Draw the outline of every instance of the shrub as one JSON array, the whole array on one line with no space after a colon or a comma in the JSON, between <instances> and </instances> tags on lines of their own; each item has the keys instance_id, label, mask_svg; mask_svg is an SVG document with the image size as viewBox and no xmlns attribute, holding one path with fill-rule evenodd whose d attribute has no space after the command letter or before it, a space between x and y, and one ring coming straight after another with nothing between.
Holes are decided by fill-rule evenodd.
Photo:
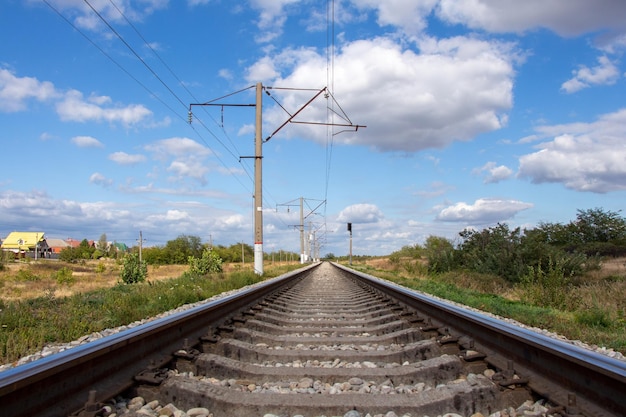
<instances>
[{"instance_id":1,"label":"shrub","mask_svg":"<svg viewBox=\"0 0 626 417\"><path fill-rule=\"evenodd\" d=\"M193 256L189 256L188 259L189 268L188 273L194 275L205 275L211 273L215 273L222 272L222 259L214 252L210 250L204 250L201 258L197 258Z\"/></svg>"},{"instance_id":2,"label":"shrub","mask_svg":"<svg viewBox=\"0 0 626 417\"><path fill-rule=\"evenodd\" d=\"M612 326L613 322L606 311L603 310L598 307L594 307L589 309L578 311L574 314L576 322L583 325L593 327L609 328Z\"/></svg>"},{"instance_id":3,"label":"shrub","mask_svg":"<svg viewBox=\"0 0 626 417\"><path fill-rule=\"evenodd\" d=\"M73 275L73 271L69 268L68 267L64 267L60 269L54 274L58 284L65 284L70 285L74 284L76 280Z\"/></svg>"},{"instance_id":4,"label":"shrub","mask_svg":"<svg viewBox=\"0 0 626 417\"><path fill-rule=\"evenodd\" d=\"M561 309L565 309L571 306L571 301L569 296L571 292L571 282L572 272L567 273L569 259L555 260L549 258L547 268L540 265L528 267L528 273L522 278L523 300L539 306Z\"/></svg>"},{"instance_id":5,"label":"shrub","mask_svg":"<svg viewBox=\"0 0 626 417\"><path fill-rule=\"evenodd\" d=\"M106 270L106 266L103 262L99 262L96 267L95 270L95 272L101 274L105 272Z\"/></svg>"},{"instance_id":6,"label":"shrub","mask_svg":"<svg viewBox=\"0 0 626 417\"><path fill-rule=\"evenodd\" d=\"M17 271L16 276L16 280L19 281L39 281L40 279L41 278L28 269L22 268L21 268Z\"/></svg>"},{"instance_id":7,"label":"shrub","mask_svg":"<svg viewBox=\"0 0 626 417\"><path fill-rule=\"evenodd\" d=\"M144 281L147 275L147 266L146 262L142 260L140 263L139 259L138 254L135 253L131 254L127 254L123 259L122 268L120 274L122 281L127 284L130 284Z\"/></svg>"}]
</instances>

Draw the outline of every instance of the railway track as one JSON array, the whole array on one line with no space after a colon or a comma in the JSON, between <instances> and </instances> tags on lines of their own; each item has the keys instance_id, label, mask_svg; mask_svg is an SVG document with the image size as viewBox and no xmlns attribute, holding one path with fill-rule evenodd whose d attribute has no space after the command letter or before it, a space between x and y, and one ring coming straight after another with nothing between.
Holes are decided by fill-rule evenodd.
<instances>
[{"instance_id":1,"label":"railway track","mask_svg":"<svg viewBox=\"0 0 626 417\"><path fill-rule=\"evenodd\" d=\"M387 415L436 416L451 413L466 417L492 414L504 409L534 415L613 417L626 415L626 363L619 361L433 299L332 263L316 264L243 291L0 374L0 415L8 417L36 416L105 416L115 411L112 399L119 396L138 397L126 407L135 410L127 415L150 415L150 410L160 410L161 415L175 415L175 409L218 416L346 416Z\"/></svg>"}]
</instances>

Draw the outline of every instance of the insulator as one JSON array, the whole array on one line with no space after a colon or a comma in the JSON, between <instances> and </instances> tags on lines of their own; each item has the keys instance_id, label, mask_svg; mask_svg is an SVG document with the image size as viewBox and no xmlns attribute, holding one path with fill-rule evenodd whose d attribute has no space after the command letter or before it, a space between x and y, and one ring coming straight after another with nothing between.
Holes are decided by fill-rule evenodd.
<instances>
[{"instance_id":1,"label":"insulator","mask_svg":"<svg viewBox=\"0 0 626 417\"><path fill-rule=\"evenodd\" d=\"M188 123L191 124L192 122L192 113L190 110L188 113Z\"/></svg>"}]
</instances>

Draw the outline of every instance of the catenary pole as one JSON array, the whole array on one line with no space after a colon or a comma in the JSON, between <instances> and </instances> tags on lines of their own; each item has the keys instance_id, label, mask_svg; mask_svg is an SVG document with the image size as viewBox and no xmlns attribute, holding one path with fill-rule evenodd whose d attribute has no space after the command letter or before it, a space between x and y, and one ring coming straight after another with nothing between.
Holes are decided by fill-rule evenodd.
<instances>
[{"instance_id":1,"label":"catenary pole","mask_svg":"<svg viewBox=\"0 0 626 417\"><path fill-rule=\"evenodd\" d=\"M263 141L262 136L262 83L256 83L256 102L255 133L255 182L254 205L254 230L255 228L254 238L255 242L254 247L254 265L255 273L259 275L263 275L263 238L262 185L262 145Z\"/></svg>"}]
</instances>

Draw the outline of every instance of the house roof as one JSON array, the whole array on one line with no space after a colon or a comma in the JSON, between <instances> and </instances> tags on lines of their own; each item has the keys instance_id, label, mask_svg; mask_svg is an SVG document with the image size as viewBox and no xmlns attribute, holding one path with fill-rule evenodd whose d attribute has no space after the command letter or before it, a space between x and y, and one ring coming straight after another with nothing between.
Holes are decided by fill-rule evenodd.
<instances>
[{"instance_id":1,"label":"house roof","mask_svg":"<svg viewBox=\"0 0 626 417\"><path fill-rule=\"evenodd\" d=\"M63 248L71 246L68 243L62 239L52 238L47 238L46 240L48 244L49 247L56 248Z\"/></svg>"},{"instance_id":2,"label":"house roof","mask_svg":"<svg viewBox=\"0 0 626 417\"><path fill-rule=\"evenodd\" d=\"M37 242L41 242L45 241L44 232L11 232L2 243L2 249L10 249L25 250L34 249Z\"/></svg>"}]
</instances>

